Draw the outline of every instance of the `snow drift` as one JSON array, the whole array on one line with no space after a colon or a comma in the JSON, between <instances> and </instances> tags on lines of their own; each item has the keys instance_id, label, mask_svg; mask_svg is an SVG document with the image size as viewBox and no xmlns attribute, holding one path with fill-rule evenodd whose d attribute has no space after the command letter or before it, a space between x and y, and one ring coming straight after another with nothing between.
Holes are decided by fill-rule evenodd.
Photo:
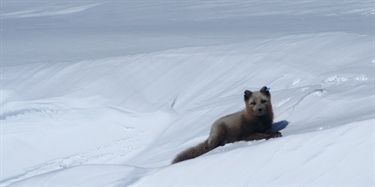
<instances>
[{"instance_id":1,"label":"snow drift","mask_svg":"<svg viewBox=\"0 0 375 187\"><path fill-rule=\"evenodd\" d=\"M217 185L231 186L284 185L334 185L369 186L374 185L374 138L375 103L374 70L375 63L373 31L369 20L373 20L373 9L369 9L370 1L358 3L335 1L322 1L307 1L299 4L290 2L276 4L259 1L235 1L231 3L172 3L116 2L100 4L96 0L85 3L31 4L37 7L28 11L18 9L26 8L16 3L5 2L1 13L2 29L1 106L1 186L155 186L196 185L200 186ZM221 116L243 109L243 90L257 90L266 85L271 88L272 99L276 122L286 120L290 123L282 132L284 137L266 141L238 142L220 147L200 157L174 165L169 164L177 153L202 141L207 138L212 122ZM327 26L324 22L331 19L338 20L340 24ZM280 30L270 30L270 24L277 24L281 19ZM130 10L136 6L138 11L149 12L143 16ZM20 28L27 28L33 37L26 40L25 31ZM121 27L115 35L112 30L118 22ZM97 25L98 30L79 32ZM220 26L227 23L232 27L227 31ZM301 27L289 27L297 20ZM165 8L172 8L176 11L165 13ZM130 30L125 29L125 23L133 25ZM71 42L81 37L82 43ZM109 10L119 10L109 14L104 14ZM245 26L239 27L245 20L249 20ZM131 35L118 37L121 32ZM117 48L120 43L128 48ZM98 15L108 16L95 20ZM127 6L123 12L119 5ZM257 7L263 7L262 11L255 11ZM153 34L149 28L157 28ZM260 24L253 20L266 21ZM53 36L44 36L49 31ZM27 20L35 25L27 25ZM43 22L47 27L39 27ZM249 29L255 24L257 29ZM177 26L172 31L169 26ZM138 15L131 18L125 15ZM323 21L315 25L316 20Z\"/></svg>"}]
</instances>

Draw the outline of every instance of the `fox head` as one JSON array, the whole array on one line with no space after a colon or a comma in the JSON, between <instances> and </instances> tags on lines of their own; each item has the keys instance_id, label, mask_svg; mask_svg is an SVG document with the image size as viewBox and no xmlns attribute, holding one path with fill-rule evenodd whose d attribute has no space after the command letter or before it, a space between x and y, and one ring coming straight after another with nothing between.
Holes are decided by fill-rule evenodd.
<instances>
[{"instance_id":1,"label":"fox head","mask_svg":"<svg viewBox=\"0 0 375 187\"><path fill-rule=\"evenodd\" d=\"M244 99L246 104L246 108L249 112L255 116L263 116L272 113L271 96L269 89L265 86L258 91L254 92L247 90L244 91Z\"/></svg>"}]
</instances>

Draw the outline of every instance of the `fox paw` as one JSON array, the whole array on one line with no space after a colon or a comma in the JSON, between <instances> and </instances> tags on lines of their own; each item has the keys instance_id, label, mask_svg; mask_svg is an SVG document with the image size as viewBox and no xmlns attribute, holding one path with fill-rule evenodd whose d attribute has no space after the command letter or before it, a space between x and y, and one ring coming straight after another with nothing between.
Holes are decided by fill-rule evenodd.
<instances>
[{"instance_id":1,"label":"fox paw","mask_svg":"<svg viewBox=\"0 0 375 187\"><path fill-rule=\"evenodd\" d=\"M279 132L273 132L271 133L270 134L271 138L283 137L281 136L283 135Z\"/></svg>"}]
</instances>

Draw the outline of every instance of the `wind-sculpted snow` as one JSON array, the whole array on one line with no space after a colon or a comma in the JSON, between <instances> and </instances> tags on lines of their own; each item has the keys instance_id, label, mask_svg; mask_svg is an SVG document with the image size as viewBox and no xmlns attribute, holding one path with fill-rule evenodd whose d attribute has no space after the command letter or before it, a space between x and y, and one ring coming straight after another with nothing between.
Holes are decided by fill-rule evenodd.
<instances>
[{"instance_id":1,"label":"wind-sculpted snow","mask_svg":"<svg viewBox=\"0 0 375 187\"><path fill-rule=\"evenodd\" d=\"M372 125L373 121L369 120L346 125L340 127L335 129L330 129L325 131L313 132L301 135L293 135L273 140L257 142L241 142L232 144L216 149L202 158L192 160L161 169L139 181L133 186L148 186L156 184L163 186L175 185L192 186L274 186L315 185L320 186L324 185L341 186L365 186L371 184L373 177L373 151L370 147L374 144L373 139L366 136L358 136L358 134L371 135L367 130L373 129ZM361 157L361 161L357 160Z\"/></svg>"},{"instance_id":2,"label":"wind-sculpted snow","mask_svg":"<svg viewBox=\"0 0 375 187\"><path fill-rule=\"evenodd\" d=\"M217 186L370 186L374 185L375 81L374 34L364 26L373 14L370 1L355 3L348 1L273 1L275 4L263 1L193 2L172 3L161 1L147 3L140 1L99 3L98 1L69 3L64 1L59 4L40 4L22 9L36 11L35 7L50 7L37 16L21 16L18 3L5 2L5 8L15 6L7 11L1 9L2 33L2 52L0 101L1 145L1 186ZM237 142L225 145L197 158L172 165L169 164L178 153L205 140L208 136L212 123L221 116L244 109L243 90L258 90L263 86L270 86L275 117L274 128L280 130L284 137L267 140L248 142ZM125 22L135 31L117 42L131 46L135 40L141 47L133 53L109 44L123 31ZM216 26L225 23L240 25L245 19L254 20L272 20L255 24L254 30L242 27L226 30ZM342 20L326 27L314 27L312 19L329 22L322 18ZM302 27L286 28L292 24L287 17L308 19ZM282 19L289 24L282 26L275 24L270 31L269 23ZM69 7L81 7L80 11L72 13L65 11ZM27 36L18 28L28 28L33 37ZM62 14L47 15L57 9L61 7ZM177 8L170 12L165 12L163 8L171 6ZM111 29L118 23L119 31L116 35ZM186 29L175 27L177 23L185 24ZM128 11L121 11L121 6L128 5ZM188 10L193 11L191 17L176 15L188 15ZM43 30L33 30L44 23ZM56 25L50 20L61 20ZM252 31L257 37L248 37ZM48 36L56 40L43 40ZM96 45L86 45L89 40ZM77 19L69 20L69 15ZM91 31L86 28L98 28ZM119 10L111 13L106 11Z\"/></svg>"},{"instance_id":3,"label":"wind-sculpted snow","mask_svg":"<svg viewBox=\"0 0 375 187\"><path fill-rule=\"evenodd\" d=\"M252 0L208 1L195 0L185 1L170 1L166 0L152 1L129 1L102 1L98 0L78 1L47 0L31 1L24 1L2 0L0 15L1 23L2 45L1 66L9 65L44 62L50 63L80 61L154 52L185 47L208 46L229 44L258 39L267 39L290 35L311 33L334 32L353 33L363 35L373 35L373 23L374 9L373 0L350 1L338 0L310 0L296 1L274 0L270 1Z\"/></svg>"},{"instance_id":4,"label":"wind-sculpted snow","mask_svg":"<svg viewBox=\"0 0 375 187\"><path fill-rule=\"evenodd\" d=\"M284 137L266 142L236 143L218 149L194 161L204 168L222 171L220 163L244 162L254 171L261 169L266 173L271 172L270 178L256 179L262 177L256 175L243 181L229 180L228 184L262 184L276 184L281 180L284 184L347 184L339 179L329 180L317 170L310 170L303 161L311 159L315 162L325 161L327 165L321 169L335 177L340 168L353 167L356 156L360 157L363 163L356 173L368 172L352 184L370 184L372 157L371 150L374 95L371 89L374 79L370 37L337 33L327 34L290 36L271 40L212 47L185 48L141 55L65 64L40 64L3 68L2 89L7 90L17 89L23 92L16 91L2 102L2 159L6 160L3 164L2 184L8 184L32 177L24 184L35 184L48 179L49 174L40 175L47 179L40 180L36 175L52 172L54 176L65 178L66 169L92 164L125 164L134 167L143 167L144 174L152 170L159 179L158 169L169 165L171 159L180 151L197 143L207 137L212 122L220 116L243 109L242 93L244 89L258 89L263 85L270 86L277 121L288 120L291 124L283 130ZM199 185L204 178L197 174L188 180L182 176L189 169L173 170L180 165L164 169L182 175L176 184L184 184L187 180ZM301 171L294 173L305 177L298 182L288 183L288 170L300 167ZM310 136L317 136L321 144L305 144L304 138L315 139ZM259 157L270 163L265 166L251 164ZM340 143L330 154L324 154L329 144ZM341 130L356 128L360 133L341 134ZM281 167L274 162L284 158L283 170L268 171ZM346 164L336 156L352 154ZM352 147L356 149L357 144L362 145L359 151L350 151ZM357 134L361 139L347 143ZM308 151L289 148L303 146ZM206 184L221 184L221 180ZM151 176L150 184L157 183ZM127 179L125 172L120 178ZM332 129L324 133L319 132L327 129ZM244 154L243 149L252 152ZM275 152L281 155L271 157ZM353 59L357 64L352 68ZM296 164L293 159L301 159ZM344 45L350 41L353 45ZM221 172L214 172L219 177Z\"/></svg>"},{"instance_id":5,"label":"wind-sculpted snow","mask_svg":"<svg viewBox=\"0 0 375 187\"><path fill-rule=\"evenodd\" d=\"M99 5L100 4L88 4L90 5L74 6L53 5L52 5L34 8L32 9L15 12L2 13L0 17L7 18L25 18L36 17L57 16L78 13Z\"/></svg>"}]
</instances>

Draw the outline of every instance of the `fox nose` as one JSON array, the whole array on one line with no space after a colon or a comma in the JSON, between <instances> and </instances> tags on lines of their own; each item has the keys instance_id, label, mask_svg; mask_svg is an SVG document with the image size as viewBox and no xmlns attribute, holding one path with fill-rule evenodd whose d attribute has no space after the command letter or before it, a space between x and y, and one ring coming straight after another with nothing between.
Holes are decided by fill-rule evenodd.
<instances>
[{"instance_id":1,"label":"fox nose","mask_svg":"<svg viewBox=\"0 0 375 187\"><path fill-rule=\"evenodd\" d=\"M260 108L259 107L258 112L262 112L263 110L264 109Z\"/></svg>"}]
</instances>

